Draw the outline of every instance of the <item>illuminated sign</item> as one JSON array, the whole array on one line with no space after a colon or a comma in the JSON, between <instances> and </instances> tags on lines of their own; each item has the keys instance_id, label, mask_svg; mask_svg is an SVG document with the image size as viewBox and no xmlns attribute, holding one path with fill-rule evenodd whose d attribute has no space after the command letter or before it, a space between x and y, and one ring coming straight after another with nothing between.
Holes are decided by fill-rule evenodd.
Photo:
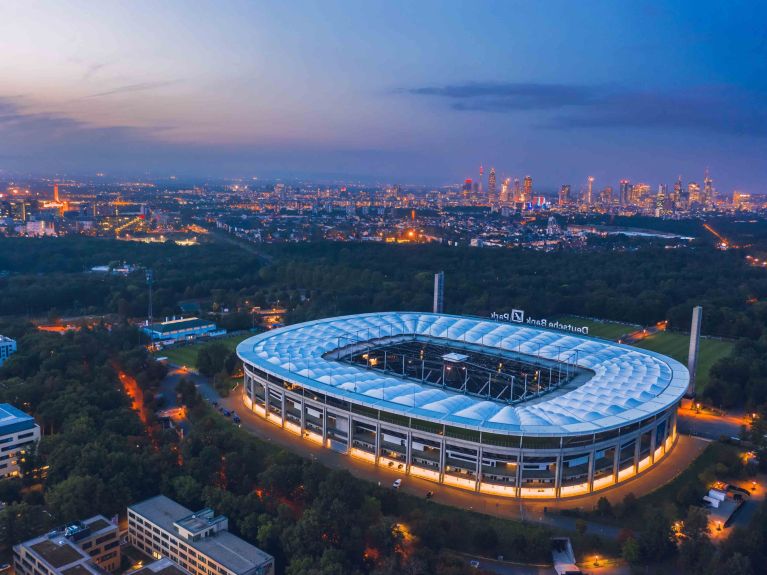
<instances>
[{"instance_id":1,"label":"illuminated sign","mask_svg":"<svg viewBox=\"0 0 767 575\"><path fill-rule=\"evenodd\" d=\"M567 323L563 323L555 320L549 320L545 318L541 319L526 317L524 310L514 309L510 312L499 313L491 311L490 318L499 321L508 321L516 323L522 323L541 328L561 330L584 335L588 335L589 330L588 326L579 326Z\"/></svg>"}]
</instances>

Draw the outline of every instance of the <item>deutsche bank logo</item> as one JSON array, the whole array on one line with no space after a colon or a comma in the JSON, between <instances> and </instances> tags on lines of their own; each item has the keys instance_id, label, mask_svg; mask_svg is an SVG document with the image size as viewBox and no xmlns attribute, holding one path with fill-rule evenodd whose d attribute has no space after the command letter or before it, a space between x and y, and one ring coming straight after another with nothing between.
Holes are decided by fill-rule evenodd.
<instances>
[{"instance_id":1,"label":"deutsche bank logo","mask_svg":"<svg viewBox=\"0 0 767 575\"><path fill-rule=\"evenodd\" d=\"M511 321L520 323L524 322L524 312L523 310L513 309L511 313Z\"/></svg>"}]
</instances>

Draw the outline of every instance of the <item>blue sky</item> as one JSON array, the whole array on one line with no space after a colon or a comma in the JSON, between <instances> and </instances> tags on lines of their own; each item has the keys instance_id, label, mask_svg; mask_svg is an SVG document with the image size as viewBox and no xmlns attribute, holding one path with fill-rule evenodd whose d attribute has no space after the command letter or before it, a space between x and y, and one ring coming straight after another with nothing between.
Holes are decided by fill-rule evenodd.
<instances>
[{"instance_id":1,"label":"blue sky","mask_svg":"<svg viewBox=\"0 0 767 575\"><path fill-rule=\"evenodd\" d=\"M480 163L495 167L501 176L532 176L541 189L553 189L566 182L580 187L593 174L597 186L614 185L621 178L652 183L699 180L707 166L721 190L767 191L767 4L760 2L510 2L375 2L371 0L342 2L59 1L55 2L3 2L0 7L0 169L41 173L92 173L264 177L345 177L411 183L447 183L474 176Z\"/></svg>"}]
</instances>

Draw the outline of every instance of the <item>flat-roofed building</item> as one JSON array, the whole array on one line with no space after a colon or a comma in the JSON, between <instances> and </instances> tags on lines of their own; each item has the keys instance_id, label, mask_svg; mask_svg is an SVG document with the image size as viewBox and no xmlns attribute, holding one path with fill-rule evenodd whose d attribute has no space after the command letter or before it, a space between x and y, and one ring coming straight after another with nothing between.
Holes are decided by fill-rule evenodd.
<instances>
[{"instance_id":1,"label":"flat-roofed building","mask_svg":"<svg viewBox=\"0 0 767 575\"><path fill-rule=\"evenodd\" d=\"M17 344L15 340L10 338L6 336L0 335L0 365L2 365L11 355L17 351Z\"/></svg>"},{"instance_id":2,"label":"flat-roofed building","mask_svg":"<svg viewBox=\"0 0 767 575\"><path fill-rule=\"evenodd\" d=\"M102 516L98 515L80 522L75 522L15 546L13 547L15 571L17 575L100 575L118 570L121 561L118 526Z\"/></svg>"},{"instance_id":3,"label":"flat-roofed building","mask_svg":"<svg viewBox=\"0 0 767 575\"><path fill-rule=\"evenodd\" d=\"M167 557L162 558L152 562L137 569L127 572L126 575L191 575L188 571L175 563Z\"/></svg>"},{"instance_id":4,"label":"flat-roofed building","mask_svg":"<svg viewBox=\"0 0 767 575\"><path fill-rule=\"evenodd\" d=\"M0 407L0 478L13 477L20 475L20 464L25 455L40 438L40 429L33 417L4 402Z\"/></svg>"},{"instance_id":5,"label":"flat-roofed building","mask_svg":"<svg viewBox=\"0 0 767 575\"><path fill-rule=\"evenodd\" d=\"M274 561L273 557L228 531L228 519L224 516L216 515L212 509L204 509L198 512L193 512L169 498L161 495L128 507L128 538L130 543L139 549L157 559L167 557L194 575L272 575L274 571Z\"/></svg>"},{"instance_id":6,"label":"flat-roofed building","mask_svg":"<svg viewBox=\"0 0 767 575\"><path fill-rule=\"evenodd\" d=\"M188 340L203 336L217 335L226 331L219 331L214 322L194 317L188 318L176 318L144 326L141 329L154 341L171 342L175 341Z\"/></svg>"}]
</instances>

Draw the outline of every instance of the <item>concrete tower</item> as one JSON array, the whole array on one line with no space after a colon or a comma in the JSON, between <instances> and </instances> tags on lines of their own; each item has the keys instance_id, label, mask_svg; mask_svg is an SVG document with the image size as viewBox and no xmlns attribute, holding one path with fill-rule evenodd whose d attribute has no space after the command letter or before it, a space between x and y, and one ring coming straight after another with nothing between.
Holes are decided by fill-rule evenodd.
<instances>
[{"instance_id":1,"label":"concrete tower","mask_svg":"<svg viewBox=\"0 0 767 575\"><path fill-rule=\"evenodd\" d=\"M695 384L695 376L698 360L700 333L702 318L702 306L697 306L693 308L690 339L688 358L688 368L690 380L686 396L693 399L696 393Z\"/></svg>"},{"instance_id":2,"label":"concrete tower","mask_svg":"<svg viewBox=\"0 0 767 575\"><path fill-rule=\"evenodd\" d=\"M444 295L444 272L440 271L434 275L434 285L433 308L433 313L443 313Z\"/></svg>"}]
</instances>

